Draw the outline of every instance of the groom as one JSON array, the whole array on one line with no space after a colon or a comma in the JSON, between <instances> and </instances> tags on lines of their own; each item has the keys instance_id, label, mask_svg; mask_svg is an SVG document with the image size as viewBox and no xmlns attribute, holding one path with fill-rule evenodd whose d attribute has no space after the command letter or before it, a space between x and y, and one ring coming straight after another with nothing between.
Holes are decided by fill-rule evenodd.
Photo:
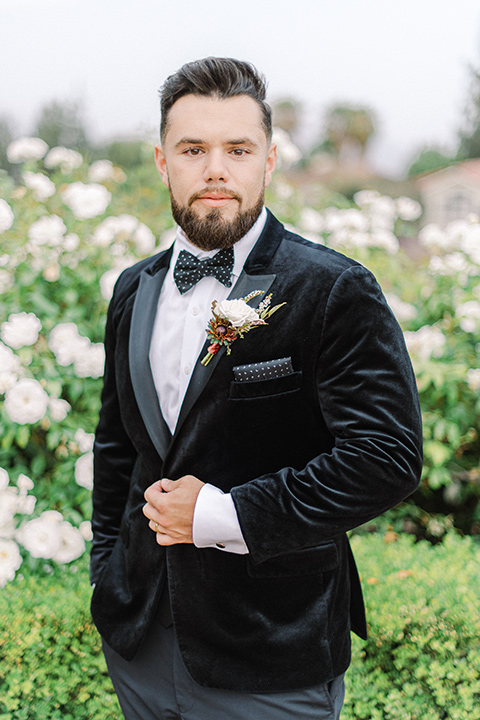
<instances>
[{"instance_id":1,"label":"groom","mask_svg":"<svg viewBox=\"0 0 480 720\"><path fill-rule=\"evenodd\" d=\"M398 503L417 487L421 466L421 424L415 382L401 332L370 272L354 261L287 231L264 206L264 189L271 180L276 158L264 82L250 64L226 58L209 58L184 65L161 89L161 144L155 151L157 168L170 193L173 216L179 227L173 247L126 270L118 281L109 310L105 342L107 358L96 444L91 579L95 585L91 611L103 639L108 668L127 720L175 718L186 720L270 720L338 718L343 700L343 676L350 659L350 630L365 638L366 629L360 584L345 532Z\"/></svg>"}]
</instances>

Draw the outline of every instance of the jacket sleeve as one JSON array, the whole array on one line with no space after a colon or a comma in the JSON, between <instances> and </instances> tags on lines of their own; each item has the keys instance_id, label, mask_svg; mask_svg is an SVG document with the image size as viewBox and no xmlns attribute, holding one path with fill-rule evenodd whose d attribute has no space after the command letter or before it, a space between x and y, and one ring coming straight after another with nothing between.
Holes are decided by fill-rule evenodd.
<instances>
[{"instance_id":1,"label":"jacket sleeve","mask_svg":"<svg viewBox=\"0 0 480 720\"><path fill-rule=\"evenodd\" d=\"M412 493L418 485L422 466L422 445L421 418L415 379L402 333L373 275L363 267L356 265L345 270L333 285L319 329L315 390L323 418L334 440L332 451L315 456L303 469L287 467L233 488L231 492L252 563L259 563L277 555L317 545L374 518Z\"/></svg>"},{"instance_id":2,"label":"jacket sleeve","mask_svg":"<svg viewBox=\"0 0 480 720\"><path fill-rule=\"evenodd\" d=\"M90 570L90 579L92 583L97 583L117 538L129 491L130 480L137 455L122 423L116 383L115 364L117 297L114 293L108 312L105 336L105 347L106 357L104 383L101 399L101 407L94 445L94 476L92 524L93 536Z\"/></svg>"}]
</instances>

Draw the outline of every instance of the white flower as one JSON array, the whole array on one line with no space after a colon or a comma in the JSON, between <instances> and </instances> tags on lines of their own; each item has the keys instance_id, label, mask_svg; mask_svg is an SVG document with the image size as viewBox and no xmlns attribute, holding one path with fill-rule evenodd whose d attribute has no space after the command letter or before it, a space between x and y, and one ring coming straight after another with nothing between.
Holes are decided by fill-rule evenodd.
<instances>
[{"instance_id":1,"label":"white flower","mask_svg":"<svg viewBox=\"0 0 480 720\"><path fill-rule=\"evenodd\" d=\"M155 249L155 237L152 231L143 223L139 222L138 226L133 235L133 239L135 246L137 252L142 255L148 255Z\"/></svg>"},{"instance_id":2,"label":"white flower","mask_svg":"<svg viewBox=\"0 0 480 720\"><path fill-rule=\"evenodd\" d=\"M104 371L105 357L105 352L103 343L90 343L88 347L84 349L81 353L75 356L74 361L74 369L77 377L85 377L98 378L102 376Z\"/></svg>"},{"instance_id":3,"label":"white flower","mask_svg":"<svg viewBox=\"0 0 480 720\"><path fill-rule=\"evenodd\" d=\"M48 145L42 140L36 137L23 137L10 143L7 148L7 157L10 163L19 163L30 160L38 160L44 157L48 149Z\"/></svg>"},{"instance_id":4,"label":"white flower","mask_svg":"<svg viewBox=\"0 0 480 720\"><path fill-rule=\"evenodd\" d=\"M33 191L33 196L35 200L42 202L55 194L56 189L54 183L46 176L41 173L36 173L29 171L23 172L23 179L26 186Z\"/></svg>"},{"instance_id":5,"label":"white flower","mask_svg":"<svg viewBox=\"0 0 480 720\"><path fill-rule=\"evenodd\" d=\"M89 347L90 343L89 339L79 334L77 326L73 323L60 323L53 328L49 336L48 345L54 354L59 365L63 366L67 366L73 363L77 355L83 353Z\"/></svg>"},{"instance_id":6,"label":"white flower","mask_svg":"<svg viewBox=\"0 0 480 720\"><path fill-rule=\"evenodd\" d=\"M416 201L410 198L406 197L400 197L395 200L397 214L399 218L408 221L413 221L419 218L422 213L422 208L420 204Z\"/></svg>"},{"instance_id":7,"label":"white flower","mask_svg":"<svg viewBox=\"0 0 480 720\"><path fill-rule=\"evenodd\" d=\"M4 587L6 583L13 580L16 572L19 568L22 562L22 558L17 544L12 540L0 539L0 587Z\"/></svg>"},{"instance_id":8,"label":"white flower","mask_svg":"<svg viewBox=\"0 0 480 720\"><path fill-rule=\"evenodd\" d=\"M77 249L80 243L80 239L77 233L69 233L64 237L64 241L62 245L64 252L71 252Z\"/></svg>"},{"instance_id":9,"label":"white flower","mask_svg":"<svg viewBox=\"0 0 480 720\"><path fill-rule=\"evenodd\" d=\"M60 167L62 174L68 174L73 170L81 166L83 162L83 157L79 152L62 146L58 146L51 149L46 156L43 164L50 169Z\"/></svg>"},{"instance_id":10,"label":"white flower","mask_svg":"<svg viewBox=\"0 0 480 720\"><path fill-rule=\"evenodd\" d=\"M62 193L62 198L64 202L72 211L75 217L80 220L92 218L104 213L111 199L111 195L104 186L96 183L86 184L80 182L76 182L69 185Z\"/></svg>"},{"instance_id":11,"label":"white flower","mask_svg":"<svg viewBox=\"0 0 480 720\"><path fill-rule=\"evenodd\" d=\"M125 268L123 266L119 266L111 269L107 271L101 276L100 281L100 290L103 298L108 301L110 300L113 294L114 287L118 279L118 278Z\"/></svg>"},{"instance_id":12,"label":"white flower","mask_svg":"<svg viewBox=\"0 0 480 720\"><path fill-rule=\"evenodd\" d=\"M4 293L11 288L14 284L14 275L6 270L0 270L0 295Z\"/></svg>"},{"instance_id":13,"label":"white flower","mask_svg":"<svg viewBox=\"0 0 480 720\"><path fill-rule=\"evenodd\" d=\"M480 325L480 302L474 300L470 301L467 301L456 308L456 315L459 319L460 326L464 332L474 333Z\"/></svg>"},{"instance_id":14,"label":"white flower","mask_svg":"<svg viewBox=\"0 0 480 720\"><path fill-rule=\"evenodd\" d=\"M18 497L17 512L26 515L31 515L35 508L36 501L36 497L31 495L21 495Z\"/></svg>"},{"instance_id":15,"label":"white flower","mask_svg":"<svg viewBox=\"0 0 480 720\"><path fill-rule=\"evenodd\" d=\"M54 247L62 244L66 230L66 227L61 218L56 215L49 215L41 218L30 225L28 232L28 237L30 241L36 245L48 245Z\"/></svg>"},{"instance_id":16,"label":"white flower","mask_svg":"<svg viewBox=\"0 0 480 720\"><path fill-rule=\"evenodd\" d=\"M455 242L451 240L453 238L434 224L426 224L420 231L418 235L418 239L421 244L429 250L449 251L455 249Z\"/></svg>"},{"instance_id":17,"label":"white flower","mask_svg":"<svg viewBox=\"0 0 480 720\"><path fill-rule=\"evenodd\" d=\"M42 517L55 522L59 523L63 521L63 516L59 511L53 510L47 510L42 513Z\"/></svg>"},{"instance_id":18,"label":"white flower","mask_svg":"<svg viewBox=\"0 0 480 720\"><path fill-rule=\"evenodd\" d=\"M8 534L5 530L11 523L17 511L18 505L18 492L16 488L8 487L0 491L0 536L4 537Z\"/></svg>"},{"instance_id":19,"label":"white flower","mask_svg":"<svg viewBox=\"0 0 480 720\"><path fill-rule=\"evenodd\" d=\"M8 473L5 469L0 467L0 492L8 487L9 483L9 477Z\"/></svg>"},{"instance_id":20,"label":"white flower","mask_svg":"<svg viewBox=\"0 0 480 720\"><path fill-rule=\"evenodd\" d=\"M480 388L480 368L471 368L467 370L466 376L468 386L472 391L477 392Z\"/></svg>"},{"instance_id":21,"label":"white flower","mask_svg":"<svg viewBox=\"0 0 480 720\"><path fill-rule=\"evenodd\" d=\"M82 428L78 428L75 434L74 439L78 445L81 453L85 453L90 451L93 449L94 439L95 437L93 433L86 433Z\"/></svg>"},{"instance_id":22,"label":"white flower","mask_svg":"<svg viewBox=\"0 0 480 720\"><path fill-rule=\"evenodd\" d=\"M111 161L107 160L98 160L93 163L90 167L88 173L88 178L90 182L95 182L100 183L111 179L115 179L115 170L113 165Z\"/></svg>"},{"instance_id":23,"label":"white flower","mask_svg":"<svg viewBox=\"0 0 480 720\"><path fill-rule=\"evenodd\" d=\"M29 490L33 489L34 485L33 481L27 476L25 474L21 473L18 478L17 483L18 488L22 492L26 492Z\"/></svg>"},{"instance_id":24,"label":"white flower","mask_svg":"<svg viewBox=\"0 0 480 720\"><path fill-rule=\"evenodd\" d=\"M60 549L62 542L62 533L61 524L56 520L43 514L40 517L29 521L18 531L17 536L18 541L22 544L32 557L37 558L51 559Z\"/></svg>"},{"instance_id":25,"label":"white flower","mask_svg":"<svg viewBox=\"0 0 480 720\"><path fill-rule=\"evenodd\" d=\"M93 490L93 452L89 451L77 459L75 466L75 479L78 485L89 490Z\"/></svg>"},{"instance_id":26,"label":"white flower","mask_svg":"<svg viewBox=\"0 0 480 720\"><path fill-rule=\"evenodd\" d=\"M403 301L397 296L392 293L390 294L386 294L386 299L396 318L400 322L405 322L411 320L417 316L417 309L412 305Z\"/></svg>"},{"instance_id":27,"label":"white flower","mask_svg":"<svg viewBox=\"0 0 480 720\"><path fill-rule=\"evenodd\" d=\"M277 147L277 156L280 164L289 166L297 162L301 159L302 155L300 151L293 143L288 132L278 127L273 128L272 141Z\"/></svg>"},{"instance_id":28,"label":"white flower","mask_svg":"<svg viewBox=\"0 0 480 720\"><path fill-rule=\"evenodd\" d=\"M13 375L16 377L21 371L21 365L20 360L10 347L8 347L1 342L0 343L0 367L4 373L8 373Z\"/></svg>"},{"instance_id":29,"label":"white flower","mask_svg":"<svg viewBox=\"0 0 480 720\"><path fill-rule=\"evenodd\" d=\"M225 300L217 304L214 311L217 316L221 316L229 320L233 327L237 328L249 323L258 323L260 318L256 310L251 307L242 299L235 299L233 300Z\"/></svg>"},{"instance_id":30,"label":"white flower","mask_svg":"<svg viewBox=\"0 0 480 720\"><path fill-rule=\"evenodd\" d=\"M38 339L38 335L42 325L40 321L34 313L21 312L9 315L8 320L1 325L0 335L3 342L12 348L17 349L35 344Z\"/></svg>"},{"instance_id":31,"label":"white flower","mask_svg":"<svg viewBox=\"0 0 480 720\"><path fill-rule=\"evenodd\" d=\"M39 382L33 379L25 378L20 380L6 391L5 398L4 407L11 420L19 424L32 424L37 422L44 417L48 406L49 397Z\"/></svg>"},{"instance_id":32,"label":"white flower","mask_svg":"<svg viewBox=\"0 0 480 720\"><path fill-rule=\"evenodd\" d=\"M14 221L14 216L13 212L10 207L6 201L0 198L0 233L2 233L9 229L12 225Z\"/></svg>"},{"instance_id":33,"label":"white flower","mask_svg":"<svg viewBox=\"0 0 480 720\"><path fill-rule=\"evenodd\" d=\"M80 530L79 530L66 521L65 521L60 524L61 538L60 548L53 554L52 558L55 562L62 563L69 563L81 556L85 550L85 542Z\"/></svg>"},{"instance_id":34,"label":"white flower","mask_svg":"<svg viewBox=\"0 0 480 720\"><path fill-rule=\"evenodd\" d=\"M68 413L71 408L70 404L66 400L62 399L54 398L49 399L49 411L51 419L56 422L62 422L66 418Z\"/></svg>"},{"instance_id":35,"label":"white flower","mask_svg":"<svg viewBox=\"0 0 480 720\"><path fill-rule=\"evenodd\" d=\"M404 333L406 343L409 353L423 360L428 360L432 357L441 357L446 344L446 339L442 332L438 327L426 325L414 332L408 331Z\"/></svg>"},{"instance_id":36,"label":"white flower","mask_svg":"<svg viewBox=\"0 0 480 720\"><path fill-rule=\"evenodd\" d=\"M324 220L321 214L312 208L308 207L302 208L300 219L300 225L303 230L314 233L319 233L323 231L324 227Z\"/></svg>"},{"instance_id":37,"label":"white flower","mask_svg":"<svg viewBox=\"0 0 480 720\"><path fill-rule=\"evenodd\" d=\"M84 521L80 524L79 529L81 534L85 541L90 541L93 539L93 535L91 523L90 521Z\"/></svg>"}]
</instances>

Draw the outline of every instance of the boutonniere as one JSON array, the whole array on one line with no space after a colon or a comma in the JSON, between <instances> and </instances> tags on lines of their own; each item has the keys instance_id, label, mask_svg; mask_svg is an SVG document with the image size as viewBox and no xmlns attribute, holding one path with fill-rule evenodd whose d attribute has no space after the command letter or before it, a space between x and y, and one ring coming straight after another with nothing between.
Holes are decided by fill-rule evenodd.
<instances>
[{"instance_id":1,"label":"boutonniere","mask_svg":"<svg viewBox=\"0 0 480 720\"><path fill-rule=\"evenodd\" d=\"M281 307L287 303L284 302L271 308L271 294L267 295L259 305L256 310L247 304L253 298L264 293L264 291L257 290L242 298L231 300L225 300L219 303L214 300L212 304L212 310L213 316L209 322L206 330L208 338L211 342L207 353L200 363L206 366L218 351L222 345L226 346L227 354L231 352L231 345L238 337L243 338L245 334L255 327L262 325L267 325L266 319L268 318Z\"/></svg>"}]
</instances>

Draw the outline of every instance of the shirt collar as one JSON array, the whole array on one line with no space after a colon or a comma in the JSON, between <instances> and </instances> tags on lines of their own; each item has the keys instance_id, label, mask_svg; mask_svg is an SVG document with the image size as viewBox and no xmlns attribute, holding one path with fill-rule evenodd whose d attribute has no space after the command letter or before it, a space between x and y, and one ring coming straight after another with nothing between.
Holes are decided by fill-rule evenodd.
<instances>
[{"instance_id":1,"label":"shirt collar","mask_svg":"<svg viewBox=\"0 0 480 720\"><path fill-rule=\"evenodd\" d=\"M238 241L233 245L234 253L234 266L231 274L235 277L238 278L243 268L245 261L259 238L264 228L267 218L267 212L264 205L259 216L254 224L246 234ZM183 249L189 252L199 259L203 259L214 256L219 250L206 251L194 246L188 239L181 227L178 226L177 229L170 266L174 267L180 252Z\"/></svg>"}]
</instances>

